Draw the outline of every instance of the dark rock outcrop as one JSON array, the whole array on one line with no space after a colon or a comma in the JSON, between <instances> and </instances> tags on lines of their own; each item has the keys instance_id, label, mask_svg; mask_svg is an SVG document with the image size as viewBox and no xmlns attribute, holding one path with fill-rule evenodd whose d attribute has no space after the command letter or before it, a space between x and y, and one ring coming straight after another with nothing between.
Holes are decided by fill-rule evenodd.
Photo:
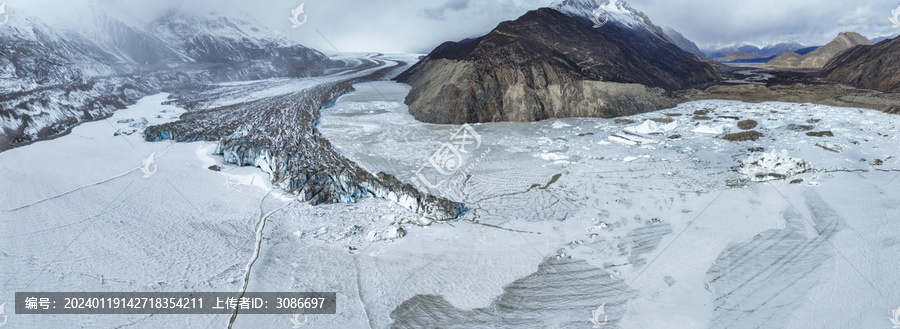
<instances>
[{"instance_id":1,"label":"dark rock outcrop","mask_svg":"<svg viewBox=\"0 0 900 329\"><path fill-rule=\"evenodd\" d=\"M900 42L900 38L894 38L874 45L858 46L841 53L825 65L822 73L825 78L831 81L863 88L887 92L900 92Z\"/></svg>"},{"instance_id":2,"label":"dark rock outcrop","mask_svg":"<svg viewBox=\"0 0 900 329\"><path fill-rule=\"evenodd\" d=\"M442 44L409 70L398 76L397 80L411 85L412 89L406 100L412 114L420 121L436 123L463 123L509 121L534 121L552 118L581 116L592 117L612 117L656 110L675 105L677 101L667 96L667 92L713 81L720 77L713 67L667 41L659 28L637 28L613 17L603 26L595 29L588 17L571 17L554 9L542 8L525 14L517 20L504 22L484 37ZM589 1L564 1L579 5L597 6ZM630 18L642 23L646 17L642 15ZM612 5L627 6L619 0Z\"/></svg>"}]
</instances>

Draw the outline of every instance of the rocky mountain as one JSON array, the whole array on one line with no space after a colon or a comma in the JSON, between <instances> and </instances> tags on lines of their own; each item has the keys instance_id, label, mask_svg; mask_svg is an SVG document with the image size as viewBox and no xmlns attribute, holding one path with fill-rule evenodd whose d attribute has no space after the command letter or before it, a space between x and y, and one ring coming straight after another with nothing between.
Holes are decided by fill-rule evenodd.
<instances>
[{"instance_id":1,"label":"rocky mountain","mask_svg":"<svg viewBox=\"0 0 900 329\"><path fill-rule=\"evenodd\" d=\"M681 49L697 56L702 60L710 60L710 58L693 42L687 38L679 32L670 27L666 27L662 29L669 41L677 46Z\"/></svg>"},{"instance_id":2,"label":"rocky mountain","mask_svg":"<svg viewBox=\"0 0 900 329\"><path fill-rule=\"evenodd\" d=\"M777 66L808 68L820 68L832 58L842 52L857 45L871 45L871 42L866 38L854 32L841 32L836 38L824 46L818 48L804 55L793 52L785 53L776 57L766 64Z\"/></svg>"},{"instance_id":3,"label":"rocky mountain","mask_svg":"<svg viewBox=\"0 0 900 329\"><path fill-rule=\"evenodd\" d=\"M799 50L805 48L805 46L795 42L787 42L768 46L761 48L754 46L744 46L739 48L739 50L748 53L764 57L778 55L786 52Z\"/></svg>"},{"instance_id":4,"label":"rocky mountain","mask_svg":"<svg viewBox=\"0 0 900 329\"><path fill-rule=\"evenodd\" d=\"M778 56L774 55L773 56L753 58L740 59L728 61L727 63L732 64L744 63L761 64L765 64L777 57ZM820 47L814 46L812 47L808 47L797 50L792 52L788 52L780 55L795 53L799 55L804 55Z\"/></svg>"},{"instance_id":5,"label":"rocky mountain","mask_svg":"<svg viewBox=\"0 0 900 329\"><path fill-rule=\"evenodd\" d=\"M228 17L212 13L204 15L186 15L174 10L147 24L120 19L99 11L78 30L57 29L44 24L41 20L8 5L9 22L0 28L0 43L3 47L0 59L0 130L0 151L37 140L58 135L81 122L100 119L148 94L188 84L280 77L320 75L325 69L341 64L333 62L317 51L273 37L275 34L249 19Z\"/></svg>"},{"instance_id":6,"label":"rocky mountain","mask_svg":"<svg viewBox=\"0 0 900 329\"><path fill-rule=\"evenodd\" d=\"M828 80L858 87L886 92L900 92L900 75L896 74L900 71L900 38L889 39L874 45L862 45L849 49L831 59L822 69L822 74Z\"/></svg>"},{"instance_id":7,"label":"rocky mountain","mask_svg":"<svg viewBox=\"0 0 900 329\"><path fill-rule=\"evenodd\" d=\"M777 56L767 61L766 64L774 66L798 67L802 60L803 56L795 52L788 52Z\"/></svg>"},{"instance_id":8,"label":"rocky mountain","mask_svg":"<svg viewBox=\"0 0 900 329\"><path fill-rule=\"evenodd\" d=\"M274 32L270 31L248 16L240 17L227 17L216 13L186 15L177 11L173 11L150 23L148 29L153 35L170 49L174 51L183 64L195 63L206 64L204 69L218 75L220 79L232 80L237 79L255 79L276 76L304 76L319 75L329 62L327 58L319 52L290 42L283 38L276 38Z\"/></svg>"},{"instance_id":9,"label":"rocky mountain","mask_svg":"<svg viewBox=\"0 0 900 329\"><path fill-rule=\"evenodd\" d=\"M48 26L38 19L27 15L11 6L7 6L8 23L0 27L0 43L4 54L0 59L0 86L4 91L13 92L25 90L43 85L78 80L88 77L110 75L117 71L117 60L115 56L99 49L96 44L89 39L77 34L58 31Z\"/></svg>"},{"instance_id":10,"label":"rocky mountain","mask_svg":"<svg viewBox=\"0 0 900 329\"><path fill-rule=\"evenodd\" d=\"M648 18L622 1L602 2L606 23L596 29L593 12L597 5L591 0L566 0L555 3L552 7L531 11L513 21L503 22L483 37L442 44L421 61L396 79L411 85L412 89L406 100L411 112L418 120L436 123L451 123L513 121L533 121L559 117L590 116L609 117L656 110L676 104L665 92L710 82L721 78L713 67L668 41L662 29L652 24Z\"/></svg>"},{"instance_id":11,"label":"rocky mountain","mask_svg":"<svg viewBox=\"0 0 900 329\"><path fill-rule=\"evenodd\" d=\"M741 44L723 47L704 52L711 58L721 62L730 62L740 60L745 60L762 58L774 56L784 53L804 49L803 45L793 42L786 42L762 47L753 45Z\"/></svg>"}]
</instances>

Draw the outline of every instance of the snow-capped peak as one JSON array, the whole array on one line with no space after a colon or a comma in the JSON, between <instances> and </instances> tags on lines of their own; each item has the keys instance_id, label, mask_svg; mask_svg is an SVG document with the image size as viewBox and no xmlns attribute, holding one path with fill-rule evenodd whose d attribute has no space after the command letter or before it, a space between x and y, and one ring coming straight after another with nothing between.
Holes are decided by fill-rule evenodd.
<instances>
[{"instance_id":1,"label":"snow-capped peak","mask_svg":"<svg viewBox=\"0 0 900 329\"><path fill-rule=\"evenodd\" d=\"M590 20L596 18L603 20L607 18L609 23L618 24L631 29L640 30L645 30L661 37L662 30L658 26L654 25L646 15L634 9L622 0L557 0L549 7L577 19L585 19ZM595 11L600 7L603 11ZM595 17L599 12L601 17Z\"/></svg>"}]
</instances>

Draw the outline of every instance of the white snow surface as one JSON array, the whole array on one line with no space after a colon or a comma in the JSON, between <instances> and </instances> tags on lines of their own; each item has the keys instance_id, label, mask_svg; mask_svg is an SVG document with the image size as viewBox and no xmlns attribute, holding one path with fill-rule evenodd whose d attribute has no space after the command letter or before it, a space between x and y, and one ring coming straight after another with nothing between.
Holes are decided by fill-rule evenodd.
<instances>
[{"instance_id":1,"label":"white snow surface","mask_svg":"<svg viewBox=\"0 0 900 329\"><path fill-rule=\"evenodd\" d=\"M433 182L444 181L438 191L471 207L464 220L420 226L418 215L388 201L366 198L359 203L310 206L272 188L260 168L234 167L211 155L215 143L148 143L139 134L112 136L115 131L130 125L117 120L148 118L151 124L163 122L176 108L158 105L167 95L154 95L106 120L79 125L69 135L0 153L0 288L0 303L11 307L15 291L238 291L254 249L260 215L272 213L262 234L260 257L250 274L249 291L335 291L338 296L337 315L309 315L306 328L463 327L592 327L591 313L604 304L609 328L890 328L889 313L900 305L898 257L900 250L900 135L896 135L900 117L873 111L806 104L706 101L687 103L671 109L628 117L636 123L668 116L676 126L663 134L633 133L611 119L575 118L528 123L472 124L482 144L463 155L465 162L451 178L429 168L421 172ZM322 112L320 129L346 156L371 172L386 171L407 182L461 127L416 122L402 103L410 87L392 82L366 82ZM91 316L29 316L9 314L10 328L162 328L227 327L229 316L117 315ZM773 150L810 162L813 170L790 177L805 184L779 180L752 182L739 167L751 155ZM730 142L718 135L692 132L699 125L718 126L732 121L718 115L763 121L776 118L786 126L755 128L764 135L758 141ZM241 315L234 328L291 328L291 315ZM831 131L834 137L814 137L785 125L810 125L817 131ZM141 163L153 153L157 171L145 179ZM389 236L401 226L406 236L370 242L369 235ZM695 121L691 113L709 109L710 121ZM608 143L615 137L630 143ZM216 163L222 171L206 169Z\"/></svg>"},{"instance_id":2,"label":"white snow surface","mask_svg":"<svg viewBox=\"0 0 900 329\"><path fill-rule=\"evenodd\" d=\"M464 155L466 161L453 177L426 168L423 172L431 182L446 181L436 190L473 208L465 219L485 226L476 233L462 228L451 249L470 255L464 258L493 260L475 277L459 278L449 273L479 266L447 256L429 263L421 276L438 275L442 281L417 293L442 296L452 307L377 307L382 312L397 312L390 320L373 321L375 327L394 325L511 327L498 318L528 318L527 327L591 327L591 312L604 303L613 328L801 328L890 327L886 314L900 306L900 291L892 288L900 275L891 269L896 262L900 194L895 187L900 179L900 137L895 136L900 117L869 110L773 102L754 104L731 101L702 101L683 104L673 109L627 117L640 125L621 126L612 119L575 118L526 123L473 124L484 145ZM460 127L416 122L400 102L410 88L403 84L379 82L355 85L357 92L341 97L336 106L323 111L320 129L344 154L368 170L390 172L400 178L411 177ZM773 159L790 160L780 150L809 163L813 169L799 174L800 164L783 171L795 175L788 179L754 183L740 169L744 159L767 151L763 165ZM764 136L756 141L732 142L721 138L725 130L738 133L733 117L758 121L779 120L785 125L756 127ZM515 303L498 312L493 303L512 299L564 300L563 305L543 305L518 314ZM537 280L547 274L553 292L534 287L521 291L520 281L493 282L512 275L518 280ZM832 131L835 137L816 137L787 128L787 124L813 126L814 131ZM660 135L646 120L672 118L671 129ZM553 263L561 260L584 261L596 270ZM823 142L845 146L836 153L815 145ZM420 238L414 228L402 241L412 245ZM610 288L622 283L635 290L635 296ZM419 305L431 303L431 299L416 296L405 301ZM452 226L429 226L430 232L454 232ZM711 120L693 119L693 113L706 109ZM463 325L439 321L445 317L470 320ZM492 315L481 318L468 312L477 309ZM525 246L508 255L509 245ZM790 184L792 179L803 179L804 184ZM535 268L550 265L546 273ZM516 262L523 257L530 267Z\"/></svg>"},{"instance_id":3,"label":"white snow surface","mask_svg":"<svg viewBox=\"0 0 900 329\"><path fill-rule=\"evenodd\" d=\"M602 8L600 21L608 19L609 22L618 24L631 29L645 31L664 39L661 34L662 30L650 21L648 17L642 13L634 9L626 2L622 0L558 0L548 6L571 17L589 19L595 18L595 9Z\"/></svg>"},{"instance_id":4,"label":"white snow surface","mask_svg":"<svg viewBox=\"0 0 900 329\"><path fill-rule=\"evenodd\" d=\"M661 124L651 120L645 120L642 124L632 127L626 127L625 130L630 132L642 134L656 134L668 132L673 130L678 127L676 122Z\"/></svg>"}]
</instances>

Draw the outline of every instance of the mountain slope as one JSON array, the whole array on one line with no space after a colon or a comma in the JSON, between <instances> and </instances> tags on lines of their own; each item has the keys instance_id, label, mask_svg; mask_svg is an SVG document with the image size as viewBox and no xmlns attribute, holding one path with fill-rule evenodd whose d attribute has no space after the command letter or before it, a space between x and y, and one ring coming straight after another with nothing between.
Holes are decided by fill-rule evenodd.
<instances>
[{"instance_id":1,"label":"mountain slope","mask_svg":"<svg viewBox=\"0 0 900 329\"><path fill-rule=\"evenodd\" d=\"M610 22L595 30L589 16L594 5L589 1L566 0L556 5L561 11L545 8L528 12L517 20L504 22L484 37L441 44L424 59L396 79L413 87L406 100L412 114L420 121L439 123L490 122L497 121L530 121L573 116L595 116L608 117L655 110L675 104L674 100L665 97L665 90L675 90L712 81L721 77L712 67L669 42L659 28L621 1L604 4Z\"/></svg>"},{"instance_id":2,"label":"mountain slope","mask_svg":"<svg viewBox=\"0 0 900 329\"><path fill-rule=\"evenodd\" d=\"M854 32L841 32L836 38L824 46L818 48L804 55L802 55L792 52L785 53L776 57L767 63L770 65L807 68L821 68L831 59L842 52L857 45L871 45L871 42L866 38Z\"/></svg>"},{"instance_id":3,"label":"mountain slope","mask_svg":"<svg viewBox=\"0 0 900 329\"><path fill-rule=\"evenodd\" d=\"M0 29L0 43L3 53L0 57L0 151L41 139L57 136L80 122L100 119L148 94L189 84L282 77L300 77L320 75L325 69L339 65L315 50L274 37L274 33L250 20L223 16L214 13L190 16L173 11L148 24L139 24L97 11L77 31L52 28L40 20L8 5L9 22Z\"/></svg>"},{"instance_id":4,"label":"mountain slope","mask_svg":"<svg viewBox=\"0 0 900 329\"><path fill-rule=\"evenodd\" d=\"M76 34L66 33L51 28L35 17L29 16L13 7L8 6L9 22L0 29L0 44L5 55L0 58L0 88L7 92L21 91L41 85L72 81L94 76L110 75L117 70L113 67L117 62L115 56L98 49L97 45L88 39Z\"/></svg>"},{"instance_id":5,"label":"mountain slope","mask_svg":"<svg viewBox=\"0 0 900 329\"><path fill-rule=\"evenodd\" d=\"M679 32L670 27L666 27L662 29L664 33L670 42L674 44L684 51L691 53L697 56L702 60L710 60L710 58L705 54L702 51L695 43L688 39L683 35Z\"/></svg>"},{"instance_id":6,"label":"mountain slope","mask_svg":"<svg viewBox=\"0 0 900 329\"><path fill-rule=\"evenodd\" d=\"M824 66L822 73L828 80L855 86L862 88L877 90L885 92L900 92L900 75L896 74L900 71L900 38L889 39L874 45L865 45L852 48L836 56Z\"/></svg>"}]
</instances>

